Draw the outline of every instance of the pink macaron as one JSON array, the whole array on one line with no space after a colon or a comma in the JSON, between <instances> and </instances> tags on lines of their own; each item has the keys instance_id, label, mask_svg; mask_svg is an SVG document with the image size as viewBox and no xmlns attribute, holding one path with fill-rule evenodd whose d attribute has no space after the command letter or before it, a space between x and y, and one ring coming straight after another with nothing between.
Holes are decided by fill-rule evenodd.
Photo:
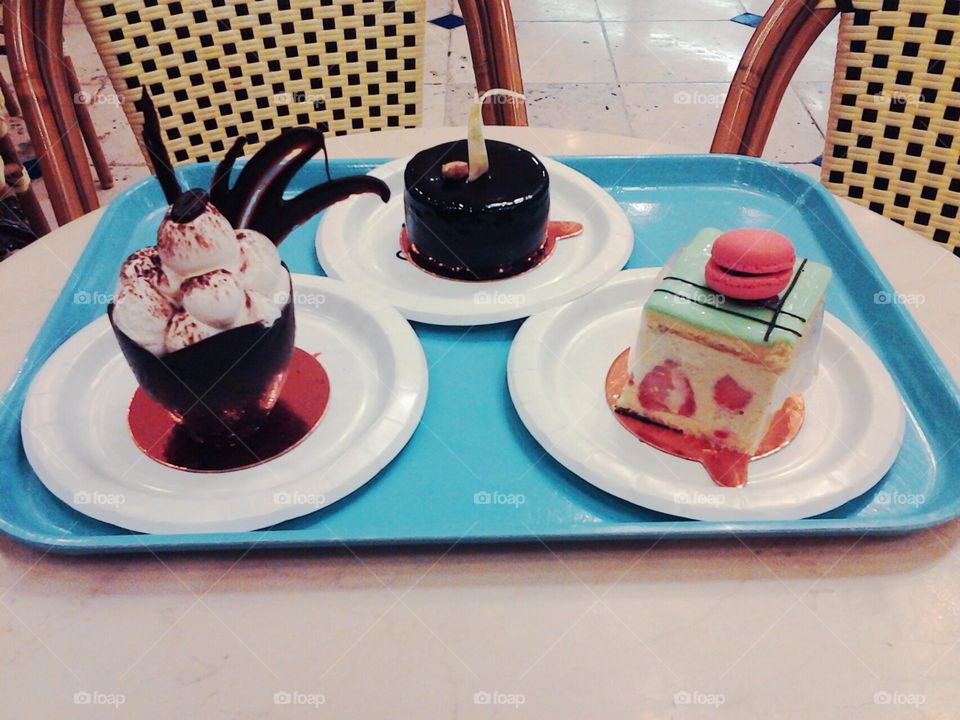
<instances>
[{"instance_id":1,"label":"pink macaron","mask_svg":"<svg viewBox=\"0 0 960 720\"><path fill-rule=\"evenodd\" d=\"M795 250L791 241L783 235L771 230L755 228L741 228L726 232L717 237L711 249L711 257L705 266L705 278L708 286L717 292L732 298L744 300L762 300L776 296L786 288L791 279L796 258Z\"/></svg>"}]
</instances>

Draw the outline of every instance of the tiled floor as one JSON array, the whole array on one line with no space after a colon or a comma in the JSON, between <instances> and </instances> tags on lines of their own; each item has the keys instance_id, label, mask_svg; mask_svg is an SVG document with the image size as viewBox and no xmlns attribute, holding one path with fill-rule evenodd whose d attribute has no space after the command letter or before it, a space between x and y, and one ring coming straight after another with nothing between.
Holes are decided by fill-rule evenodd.
<instances>
[{"instance_id":1,"label":"tiled floor","mask_svg":"<svg viewBox=\"0 0 960 720\"><path fill-rule=\"evenodd\" d=\"M746 13L763 14L770 0L512 0L531 125L577 129L641 136L674 144L696 152L708 150L729 82L753 30L749 16L731 20ZM803 62L784 99L764 155L784 163L809 163L821 153L836 39L836 26L827 29ZM112 101L111 86L76 11L68 1L65 36L68 51L77 65L83 87L93 95L92 114L117 177L115 188L101 193L102 202L148 172L120 108ZM474 82L464 27L450 29L427 23L424 125L464 125ZM458 13L456 0L427 0L428 20ZM32 157L32 151L21 133L23 156Z\"/></svg>"}]
</instances>

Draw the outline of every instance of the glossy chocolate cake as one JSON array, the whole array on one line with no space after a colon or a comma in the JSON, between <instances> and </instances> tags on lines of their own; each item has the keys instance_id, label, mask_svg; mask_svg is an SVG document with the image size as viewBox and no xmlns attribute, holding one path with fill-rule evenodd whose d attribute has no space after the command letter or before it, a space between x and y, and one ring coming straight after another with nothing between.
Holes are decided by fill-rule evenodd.
<instances>
[{"instance_id":1,"label":"glossy chocolate cake","mask_svg":"<svg viewBox=\"0 0 960 720\"><path fill-rule=\"evenodd\" d=\"M514 145L492 140L485 141L490 168L474 181L455 171L456 165L465 166L468 155L466 139L435 146L420 152L411 159L405 169L405 223L411 261L434 274L465 280L492 280L521 273L538 264L545 253L547 224L550 205L548 173L541 161L530 152Z\"/></svg>"}]
</instances>

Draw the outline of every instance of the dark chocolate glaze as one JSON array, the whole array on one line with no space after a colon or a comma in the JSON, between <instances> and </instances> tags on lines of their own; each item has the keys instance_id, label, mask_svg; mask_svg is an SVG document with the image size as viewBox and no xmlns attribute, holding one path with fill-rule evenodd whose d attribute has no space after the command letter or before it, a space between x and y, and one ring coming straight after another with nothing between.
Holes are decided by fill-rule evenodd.
<instances>
[{"instance_id":1,"label":"dark chocolate glaze","mask_svg":"<svg viewBox=\"0 0 960 720\"><path fill-rule=\"evenodd\" d=\"M420 152L411 159L405 170L405 217L408 236L419 264L437 274L460 279L487 280L505 277L523 272L541 259L550 207L548 172L538 158L528 151L514 145L492 140L486 141L490 168L486 174L474 181L444 179L441 172L443 164L456 160L467 161L467 142L461 140L438 145Z\"/></svg>"},{"instance_id":2,"label":"dark chocolate glaze","mask_svg":"<svg viewBox=\"0 0 960 720\"><path fill-rule=\"evenodd\" d=\"M146 393L178 419L182 427L200 441L214 445L236 444L259 428L278 399L294 349L295 322L292 292L279 318L269 328L257 322L228 330L172 353L157 357L132 340L112 323L113 303L108 306L108 316L121 349L139 384Z\"/></svg>"}]
</instances>

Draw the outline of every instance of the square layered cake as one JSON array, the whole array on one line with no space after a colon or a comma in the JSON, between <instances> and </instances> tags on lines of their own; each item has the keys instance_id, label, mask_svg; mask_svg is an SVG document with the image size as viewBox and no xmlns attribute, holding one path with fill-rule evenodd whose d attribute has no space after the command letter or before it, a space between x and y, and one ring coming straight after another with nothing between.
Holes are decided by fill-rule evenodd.
<instances>
[{"instance_id":1,"label":"square layered cake","mask_svg":"<svg viewBox=\"0 0 960 720\"><path fill-rule=\"evenodd\" d=\"M617 411L656 422L750 456L756 452L775 414L790 396L802 394L817 372L820 331L823 319L825 293L832 271L824 265L797 256L788 283L778 295L758 300L736 300L709 287L705 274L714 242L722 231L706 228L679 252L665 270L644 307L639 337L630 352L628 378L617 400Z\"/></svg>"}]
</instances>

